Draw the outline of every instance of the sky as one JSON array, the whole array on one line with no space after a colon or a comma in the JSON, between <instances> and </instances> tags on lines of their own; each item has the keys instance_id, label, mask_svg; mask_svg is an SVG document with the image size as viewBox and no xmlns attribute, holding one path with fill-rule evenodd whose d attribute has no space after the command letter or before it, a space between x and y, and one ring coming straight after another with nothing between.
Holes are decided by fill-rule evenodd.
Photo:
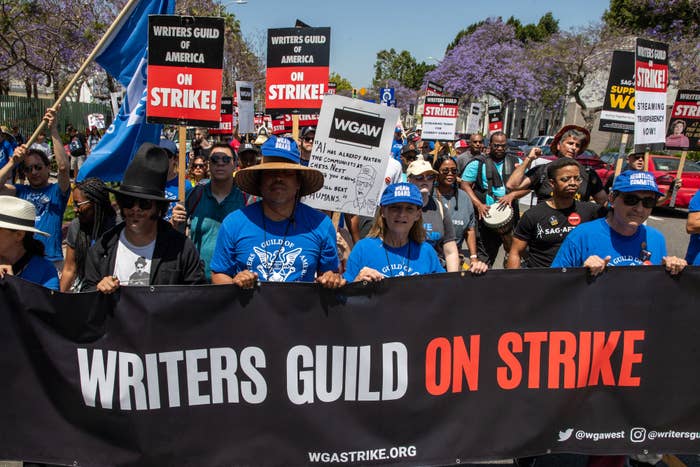
<instances>
[{"instance_id":1,"label":"sky","mask_svg":"<svg viewBox=\"0 0 700 467\"><path fill-rule=\"evenodd\" d=\"M443 57L446 47L454 38L458 32L473 23L489 17L501 16L504 20L512 15L525 24L537 22L541 16L550 11L559 22L560 29L567 30L599 22L603 13L609 6L610 0L587 0L583 2L564 0L443 0L417 1L355 0L348 2L338 2L331 0L248 0L244 5L232 0L220 0L230 13L234 13L240 21L244 37L256 45L256 51L265 52L267 28L293 27L297 18L313 27L331 27L331 48L330 71L339 73L358 88L369 85L373 78L377 51L385 49L408 50L420 62L433 63Z\"/></svg>"}]
</instances>

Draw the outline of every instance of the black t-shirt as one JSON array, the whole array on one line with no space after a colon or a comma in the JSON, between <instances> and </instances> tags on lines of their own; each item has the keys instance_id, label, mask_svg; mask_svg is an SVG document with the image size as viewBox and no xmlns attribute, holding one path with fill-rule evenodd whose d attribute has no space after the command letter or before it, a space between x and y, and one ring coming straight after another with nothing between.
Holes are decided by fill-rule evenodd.
<instances>
[{"instance_id":1,"label":"black t-shirt","mask_svg":"<svg viewBox=\"0 0 700 467\"><path fill-rule=\"evenodd\" d=\"M529 268L542 267L546 268L550 267L558 250L568 233L581 223L596 219L605 213L603 209L595 203L578 201L574 203L570 208L558 210L551 207L545 202L533 207L523 214L514 231L514 236L528 243L529 253L527 264Z\"/></svg>"},{"instance_id":2,"label":"black t-shirt","mask_svg":"<svg viewBox=\"0 0 700 467\"><path fill-rule=\"evenodd\" d=\"M552 197L552 187L547 176L547 164L543 164L532 168L527 171L525 175L530 179L531 187L534 191L538 199L538 205ZM604 189L602 181L594 170L586 168L580 173L583 180L577 192L576 200L588 201L594 195Z\"/></svg>"}]
</instances>

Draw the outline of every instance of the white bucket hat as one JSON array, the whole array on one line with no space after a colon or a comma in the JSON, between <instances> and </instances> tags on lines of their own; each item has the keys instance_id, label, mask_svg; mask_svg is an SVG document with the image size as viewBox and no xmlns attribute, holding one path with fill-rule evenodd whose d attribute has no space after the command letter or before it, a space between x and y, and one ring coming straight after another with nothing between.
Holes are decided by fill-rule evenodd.
<instances>
[{"instance_id":1,"label":"white bucket hat","mask_svg":"<svg viewBox=\"0 0 700 467\"><path fill-rule=\"evenodd\" d=\"M0 228L15 230L27 231L40 234L48 237L51 235L35 228L35 223L36 213L34 205L26 200L11 196L0 196Z\"/></svg>"}]
</instances>

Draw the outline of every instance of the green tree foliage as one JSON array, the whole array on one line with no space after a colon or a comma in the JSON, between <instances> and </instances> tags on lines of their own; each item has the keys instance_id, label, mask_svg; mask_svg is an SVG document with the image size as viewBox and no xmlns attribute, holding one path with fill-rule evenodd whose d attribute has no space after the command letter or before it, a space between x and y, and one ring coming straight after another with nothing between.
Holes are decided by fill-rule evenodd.
<instances>
[{"instance_id":1,"label":"green tree foliage","mask_svg":"<svg viewBox=\"0 0 700 467\"><path fill-rule=\"evenodd\" d=\"M606 25L612 28L634 33L647 32L651 31L662 34L674 33L689 34L695 37L700 36L700 2L696 0L611 0L609 9L604 13L603 18Z\"/></svg>"},{"instance_id":2,"label":"green tree foliage","mask_svg":"<svg viewBox=\"0 0 700 467\"><path fill-rule=\"evenodd\" d=\"M419 62L413 57L411 53L405 50L398 52L393 48L389 50L382 50L377 53L377 59L374 66L375 70L375 74L373 84L375 88L382 87L389 79L395 79L407 87L413 89L419 89L423 84L425 74L435 68L434 65L427 64L424 62Z\"/></svg>"},{"instance_id":3,"label":"green tree foliage","mask_svg":"<svg viewBox=\"0 0 700 467\"><path fill-rule=\"evenodd\" d=\"M347 79L335 72L331 72L329 78L329 82L333 82L336 83L336 92L343 91L352 90L353 88L351 82Z\"/></svg>"},{"instance_id":4,"label":"green tree foliage","mask_svg":"<svg viewBox=\"0 0 700 467\"><path fill-rule=\"evenodd\" d=\"M559 32L559 21L554 18L551 12L548 12L540 18L537 24L532 24L523 25L521 21L512 16L505 23L515 28L515 38L524 43L533 42L541 42L546 40L551 36ZM457 34L452 42L447 47L446 53L454 48L464 36L469 36L485 23L485 21L480 21L472 24Z\"/></svg>"}]
</instances>

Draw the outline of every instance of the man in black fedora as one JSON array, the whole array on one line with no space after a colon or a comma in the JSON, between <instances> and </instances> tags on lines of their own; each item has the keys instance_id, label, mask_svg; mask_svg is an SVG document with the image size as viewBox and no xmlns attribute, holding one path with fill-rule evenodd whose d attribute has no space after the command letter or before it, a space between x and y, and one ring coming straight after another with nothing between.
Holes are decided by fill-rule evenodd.
<instances>
[{"instance_id":1,"label":"man in black fedora","mask_svg":"<svg viewBox=\"0 0 700 467\"><path fill-rule=\"evenodd\" d=\"M122 184L118 189L110 189L115 195L124 221L100 237L89 251L85 269L87 287L108 294L115 292L121 285L156 285L199 284L205 282L203 264L192 242L162 219L170 201L164 196L169 163L166 150L150 143L143 143L125 172Z\"/></svg>"}]
</instances>

